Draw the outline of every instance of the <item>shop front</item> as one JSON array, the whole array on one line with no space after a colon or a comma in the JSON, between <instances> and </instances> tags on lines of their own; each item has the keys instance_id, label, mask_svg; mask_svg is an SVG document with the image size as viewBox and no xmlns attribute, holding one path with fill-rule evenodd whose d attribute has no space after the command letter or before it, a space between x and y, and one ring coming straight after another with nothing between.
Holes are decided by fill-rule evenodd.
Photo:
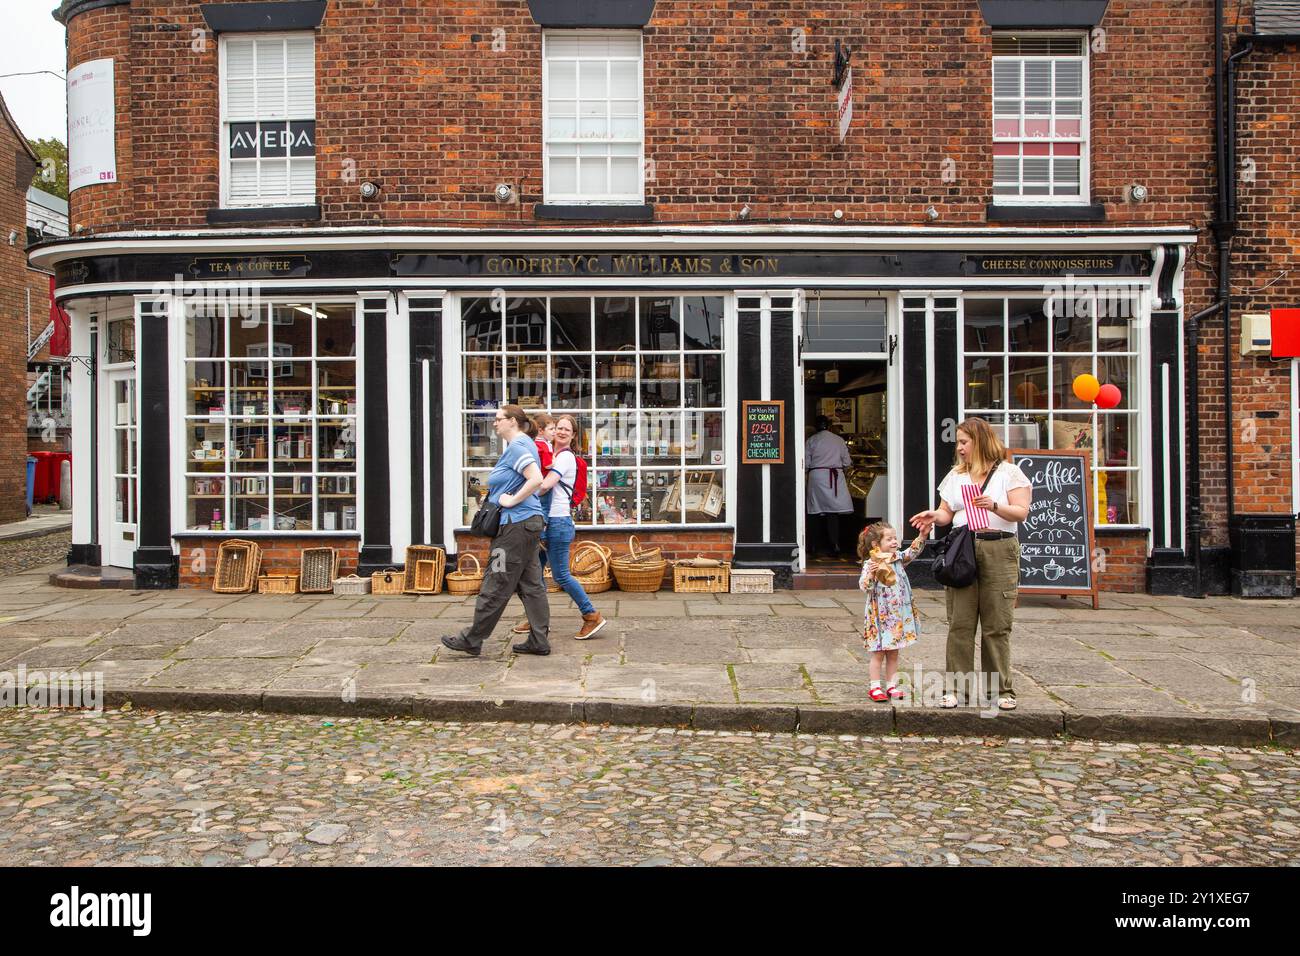
<instances>
[{"instance_id":1,"label":"shop front","mask_svg":"<svg viewBox=\"0 0 1300 956\"><path fill-rule=\"evenodd\" d=\"M296 566L298 550L325 542L342 549L345 571L400 567L407 544L431 543L454 553L483 545L466 534L498 450L490 421L501 403L575 416L591 474L591 495L576 518L581 534L622 550L631 534L678 557L706 554L774 570L783 586L846 570L809 552L848 549L864 522L883 518L897 524L928 505L952 455L955 423L974 413L991 420L1014 448L1092 448L1098 541L1112 586L1178 591L1185 566L1183 534L1181 275L1191 234L1174 231L921 230L727 229L656 231L212 234L108 237L46 244L33 257L55 268L83 370L73 377L76 512L72 561L132 568L139 587L210 581L216 544L229 537L262 539L269 565ZM805 445L823 415L848 448L847 508L834 542L821 515L809 513ZM1103 412L1075 400L1069 383L1084 370L1120 387L1123 402Z\"/></svg>"}]
</instances>

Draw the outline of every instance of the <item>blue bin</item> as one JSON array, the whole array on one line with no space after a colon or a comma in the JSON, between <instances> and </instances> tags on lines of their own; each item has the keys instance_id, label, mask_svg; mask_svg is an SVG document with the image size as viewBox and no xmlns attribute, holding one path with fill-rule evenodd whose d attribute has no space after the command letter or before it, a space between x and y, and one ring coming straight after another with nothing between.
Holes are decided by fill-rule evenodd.
<instances>
[{"instance_id":1,"label":"blue bin","mask_svg":"<svg viewBox=\"0 0 1300 956\"><path fill-rule=\"evenodd\" d=\"M26 484L26 510L29 517L32 513L37 459L29 456L27 459Z\"/></svg>"}]
</instances>

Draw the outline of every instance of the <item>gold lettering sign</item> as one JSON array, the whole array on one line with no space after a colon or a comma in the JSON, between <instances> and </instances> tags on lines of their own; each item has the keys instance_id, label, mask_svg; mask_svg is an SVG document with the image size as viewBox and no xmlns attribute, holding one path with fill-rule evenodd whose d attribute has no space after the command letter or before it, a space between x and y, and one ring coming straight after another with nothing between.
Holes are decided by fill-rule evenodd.
<instances>
[{"instance_id":1,"label":"gold lettering sign","mask_svg":"<svg viewBox=\"0 0 1300 956\"><path fill-rule=\"evenodd\" d=\"M307 256L253 256L249 257L203 257L192 260L189 269L191 275L197 278L231 279L305 276L311 267Z\"/></svg>"}]
</instances>

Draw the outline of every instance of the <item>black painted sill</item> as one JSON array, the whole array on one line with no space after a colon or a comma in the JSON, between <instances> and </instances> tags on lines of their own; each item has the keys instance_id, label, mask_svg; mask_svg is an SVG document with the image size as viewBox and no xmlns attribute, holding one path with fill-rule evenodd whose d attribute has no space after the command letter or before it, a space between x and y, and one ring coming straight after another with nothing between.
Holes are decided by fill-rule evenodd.
<instances>
[{"instance_id":1,"label":"black painted sill","mask_svg":"<svg viewBox=\"0 0 1300 956\"><path fill-rule=\"evenodd\" d=\"M655 0L528 0L528 7L535 22L541 27L568 28L643 28L653 15Z\"/></svg>"},{"instance_id":2,"label":"black painted sill","mask_svg":"<svg viewBox=\"0 0 1300 956\"><path fill-rule=\"evenodd\" d=\"M236 32L314 30L320 26L327 6L327 0L272 0L272 2L247 2L228 4L200 3L200 10L206 22L215 33Z\"/></svg>"},{"instance_id":3,"label":"black painted sill","mask_svg":"<svg viewBox=\"0 0 1300 956\"><path fill-rule=\"evenodd\" d=\"M1038 29L1093 28L1100 22L1105 13L1109 0L979 0L979 7L986 22L994 29Z\"/></svg>"},{"instance_id":4,"label":"black painted sill","mask_svg":"<svg viewBox=\"0 0 1300 956\"><path fill-rule=\"evenodd\" d=\"M627 221L646 222L653 221L654 213L654 204L618 205L573 205L539 204L535 209L535 218L576 221Z\"/></svg>"},{"instance_id":5,"label":"black painted sill","mask_svg":"<svg viewBox=\"0 0 1300 956\"><path fill-rule=\"evenodd\" d=\"M209 209L207 213L207 221L209 225L288 222L319 222L322 218L321 205L304 206L253 207L249 208L220 207Z\"/></svg>"},{"instance_id":6,"label":"black painted sill","mask_svg":"<svg viewBox=\"0 0 1300 956\"><path fill-rule=\"evenodd\" d=\"M1094 535L1104 537L1148 537L1151 533L1151 529L1139 526L1110 525L1094 525Z\"/></svg>"},{"instance_id":7,"label":"black painted sill","mask_svg":"<svg viewBox=\"0 0 1300 956\"><path fill-rule=\"evenodd\" d=\"M1105 208L1101 203L1064 205L1016 205L991 203L986 206L986 220L990 222L1037 222L1086 221L1093 222L1105 220Z\"/></svg>"}]
</instances>

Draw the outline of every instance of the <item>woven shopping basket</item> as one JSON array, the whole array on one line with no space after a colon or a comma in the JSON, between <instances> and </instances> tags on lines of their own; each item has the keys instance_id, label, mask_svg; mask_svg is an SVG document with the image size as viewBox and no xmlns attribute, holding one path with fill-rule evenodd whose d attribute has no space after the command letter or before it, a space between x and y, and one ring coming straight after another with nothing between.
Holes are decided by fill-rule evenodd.
<instances>
[{"instance_id":1,"label":"woven shopping basket","mask_svg":"<svg viewBox=\"0 0 1300 956\"><path fill-rule=\"evenodd\" d=\"M581 542L575 547L570 562L571 572L589 595L609 591L613 585L610 569L610 561L612 554L609 548L594 542Z\"/></svg>"},{"instance_id":2,"label":"woven shopping basket","mask_svg":"<svg viewBox=\"0 0 1300 956\"><path fill-rule=\"evenodd\" d=\"M456 570L446 574L445 581L446 589L448 594L466 596L476 594L480 591L484 574L480 562L472 553L464 552L459 556ZM474 571L465 571L461 568L467 558L474 563Z\"/></svg>"},{"instance_id":3,"label":"woven shopping basket","mask_svg":"<svg viewBox=\"0 0 1300 956\"><path fill-rule=\"evenodd\" d=\"M647 592L656 591L661 588L668 563L662 556L662 552L660 548L646 549L641 548L639 539L635 534L629 537L629 554L611 558L609 564L620 590L632 592Z\"/></svg>"}]
</instances>

